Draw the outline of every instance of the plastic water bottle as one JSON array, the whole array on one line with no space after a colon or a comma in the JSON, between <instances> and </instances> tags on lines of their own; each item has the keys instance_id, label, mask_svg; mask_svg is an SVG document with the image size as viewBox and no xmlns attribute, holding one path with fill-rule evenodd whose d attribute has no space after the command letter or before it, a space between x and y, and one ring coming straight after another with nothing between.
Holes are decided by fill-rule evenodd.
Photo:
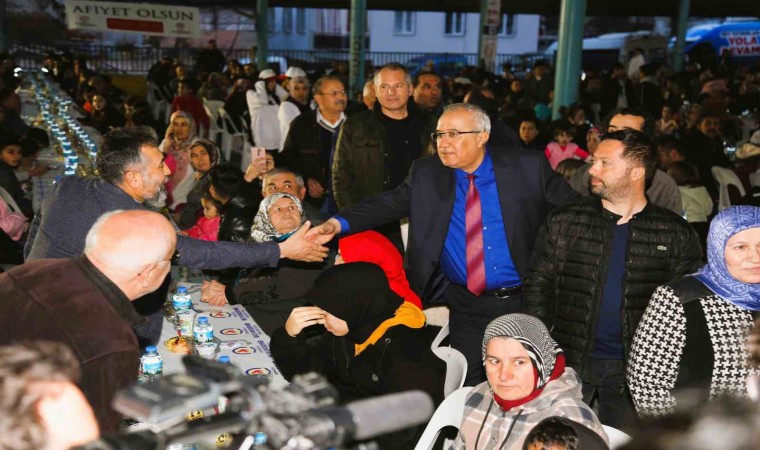
<instances>
[{"instance_id":1,"label":"plastic water bottle","mask_svg":"<svg viewBox=\"0 0 760 450\"><path fill-rule=\"evenodd\" d=\"M176 293L172 297L172 301L175 311L179 311L185 309L192 309L191 295L187 293L187 288L184 286L178 286Z\"/></svg>"},{"instance_id":2,"label":"plastic water bottle","mask_svg":"<svg viewBox=\"0 0 760 450\"><path fill-rule=\"evenodd\" d=\"M217 414L221 414L225 412L226 408L229 403L229 398L223 395L218 398L217 405L215 409ZM230 364L230 357L225 355L218 358L218 362L225 364ZM216 442L219 443L219 437Z\"/></svg>"},{"instance_id":3,"label":"plastic water bottle","mask_svg":"<svg viewBox=\"0 0 760 450\"><path fill-rule=\"evenodd\" d=\"M199 318L195 327L194 328L194 338L197 343L201 343L210 342L213 340L213 328L208 322L208 318L204 316Z\"/></svg>"},{"instance_id":4,"label":"plastic water bottle","mask_svg":"<svg viewBox=\"0 0 760 450\"><path fill-rule=\"evenodd\" d=\"M156 346L146 346L146 353L141 358L141 367L144 381L150 381L162 375L163 366L163 362L162 358L158 352Z\"/></svg>"}]
</instances>

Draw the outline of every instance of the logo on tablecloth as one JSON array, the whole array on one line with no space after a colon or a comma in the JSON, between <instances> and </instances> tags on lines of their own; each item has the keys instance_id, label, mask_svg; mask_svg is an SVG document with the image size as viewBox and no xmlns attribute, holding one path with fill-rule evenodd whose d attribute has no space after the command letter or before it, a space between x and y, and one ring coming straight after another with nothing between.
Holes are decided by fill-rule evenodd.
<instances>
[{"instance_id":1,"label":"logo on tablecloth","mask_svg":"<svg viewBox=\"0 0 760 450\"><path fill-rule=\"evenodd\" d=\"M264 368L251 368L245 371L246 376L247 375L270 375L271 373L270 369Z\"/></svg>"},{"instance_id":2,"label":"logo on tablecloth","mask_svg":"<svg viewBox=\"0 0 760 450\"><path fill-rule=\"evenodd\" d=\"M246 355L255 353L257 351L253 348L249 347L240 347L233 350L232 351L233 353L241 355Z\"/></svg>"},{"instance_id":3,"label":"logo on tablecloth","mask_svg":"<svg viewBox=\"0 0 760 450\"><path fill-rule=\"evenodd\" d=\"M225 328L220 330L221 335L239 335L243 333L243 330L239 328Z\"/></svg>"},{"instance_id":4,"label":"logo on tablecloth","mask_svg":"<svg viewBox=\"0 0 760 450\"><path fill-rule=\"evenodd\" d=\"M219 319L227 318L231 317L231 313L221 311L218 311L214 312L208 313L209 317L216 318L221 318Z\"/></svg>"}]
</instances>

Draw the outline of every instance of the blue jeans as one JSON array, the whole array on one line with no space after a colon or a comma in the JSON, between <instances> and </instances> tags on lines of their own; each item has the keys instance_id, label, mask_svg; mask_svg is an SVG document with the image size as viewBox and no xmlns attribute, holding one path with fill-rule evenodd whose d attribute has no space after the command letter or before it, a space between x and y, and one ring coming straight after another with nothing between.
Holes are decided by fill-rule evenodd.
<instances>
[{"instance_id":1,"label":"blue jeans","mask_svg":"<svg viewBox=\"0 0 760 450\"><path fill-rule=\"evenodd\" d=\"M583 401L591 407L598 411L598 418L604 424L625 431L634 429L636 415L632 400L626 385L625 374L625 364L623 360L596 359L592 358L590 362L591 375L588 382L584 382L582 387Z\"/></svg>"}]
</instances>

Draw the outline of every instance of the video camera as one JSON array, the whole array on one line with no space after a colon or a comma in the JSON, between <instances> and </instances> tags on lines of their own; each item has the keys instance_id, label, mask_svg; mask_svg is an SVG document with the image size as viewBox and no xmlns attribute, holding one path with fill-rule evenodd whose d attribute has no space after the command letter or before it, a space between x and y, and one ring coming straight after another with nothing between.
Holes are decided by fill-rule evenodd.
<instances>
[{"instance_id":1,"label":"video camera","mask_svg":"<svg viewBox=\"0 0 760 450\"><path fill-rule=\"evenodd\" d=\"M303 450L344 447L349 444L428 422L434 410L433 402L427 393L420 391L411 391L360 400L337 406L337 391L321 376L315 373L296 376L291 384L282 390L269 389L267 377L262 375L242 376L237 367L196 356L187 356L182 360L188 374L172 374L151 382L136 385L119 392L114 401L114 408L126 416L140 420L147 428L142 431L105 437L92 443L76 448L80 450L159 450L175 443L194 443L226 433L240 436L239 442L234 439L228 448L250 449L254 442L252 436L259 431L267 435L266 443L256 448ZM185 420L188 412L213 408L222 396L230 399L223 413L191 421Z\"/></svg>"}]
</instances>

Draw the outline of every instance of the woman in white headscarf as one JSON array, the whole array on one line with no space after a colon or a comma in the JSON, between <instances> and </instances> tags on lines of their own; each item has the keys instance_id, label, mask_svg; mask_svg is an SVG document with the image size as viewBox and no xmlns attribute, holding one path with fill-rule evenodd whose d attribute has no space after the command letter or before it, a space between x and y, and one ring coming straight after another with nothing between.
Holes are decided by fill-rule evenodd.
<instances>
[{"instance_id":1,"label":"woman in white headscarf","mask_svg":"<svg viewBox=\"0 0 760 450\"><path fill-rule=\"evenodd\" d=\"M170 198L169 209L174 210L177 206L187 202L187 196L195 184L194 170L190 162L190 147L198 139L195 122L189 113L182 111L175 111L170 118L170 123L164 139L158 147L166 156L165 163L172 172L166 185L167 192Z\"/></svg>"}]
</instances>

